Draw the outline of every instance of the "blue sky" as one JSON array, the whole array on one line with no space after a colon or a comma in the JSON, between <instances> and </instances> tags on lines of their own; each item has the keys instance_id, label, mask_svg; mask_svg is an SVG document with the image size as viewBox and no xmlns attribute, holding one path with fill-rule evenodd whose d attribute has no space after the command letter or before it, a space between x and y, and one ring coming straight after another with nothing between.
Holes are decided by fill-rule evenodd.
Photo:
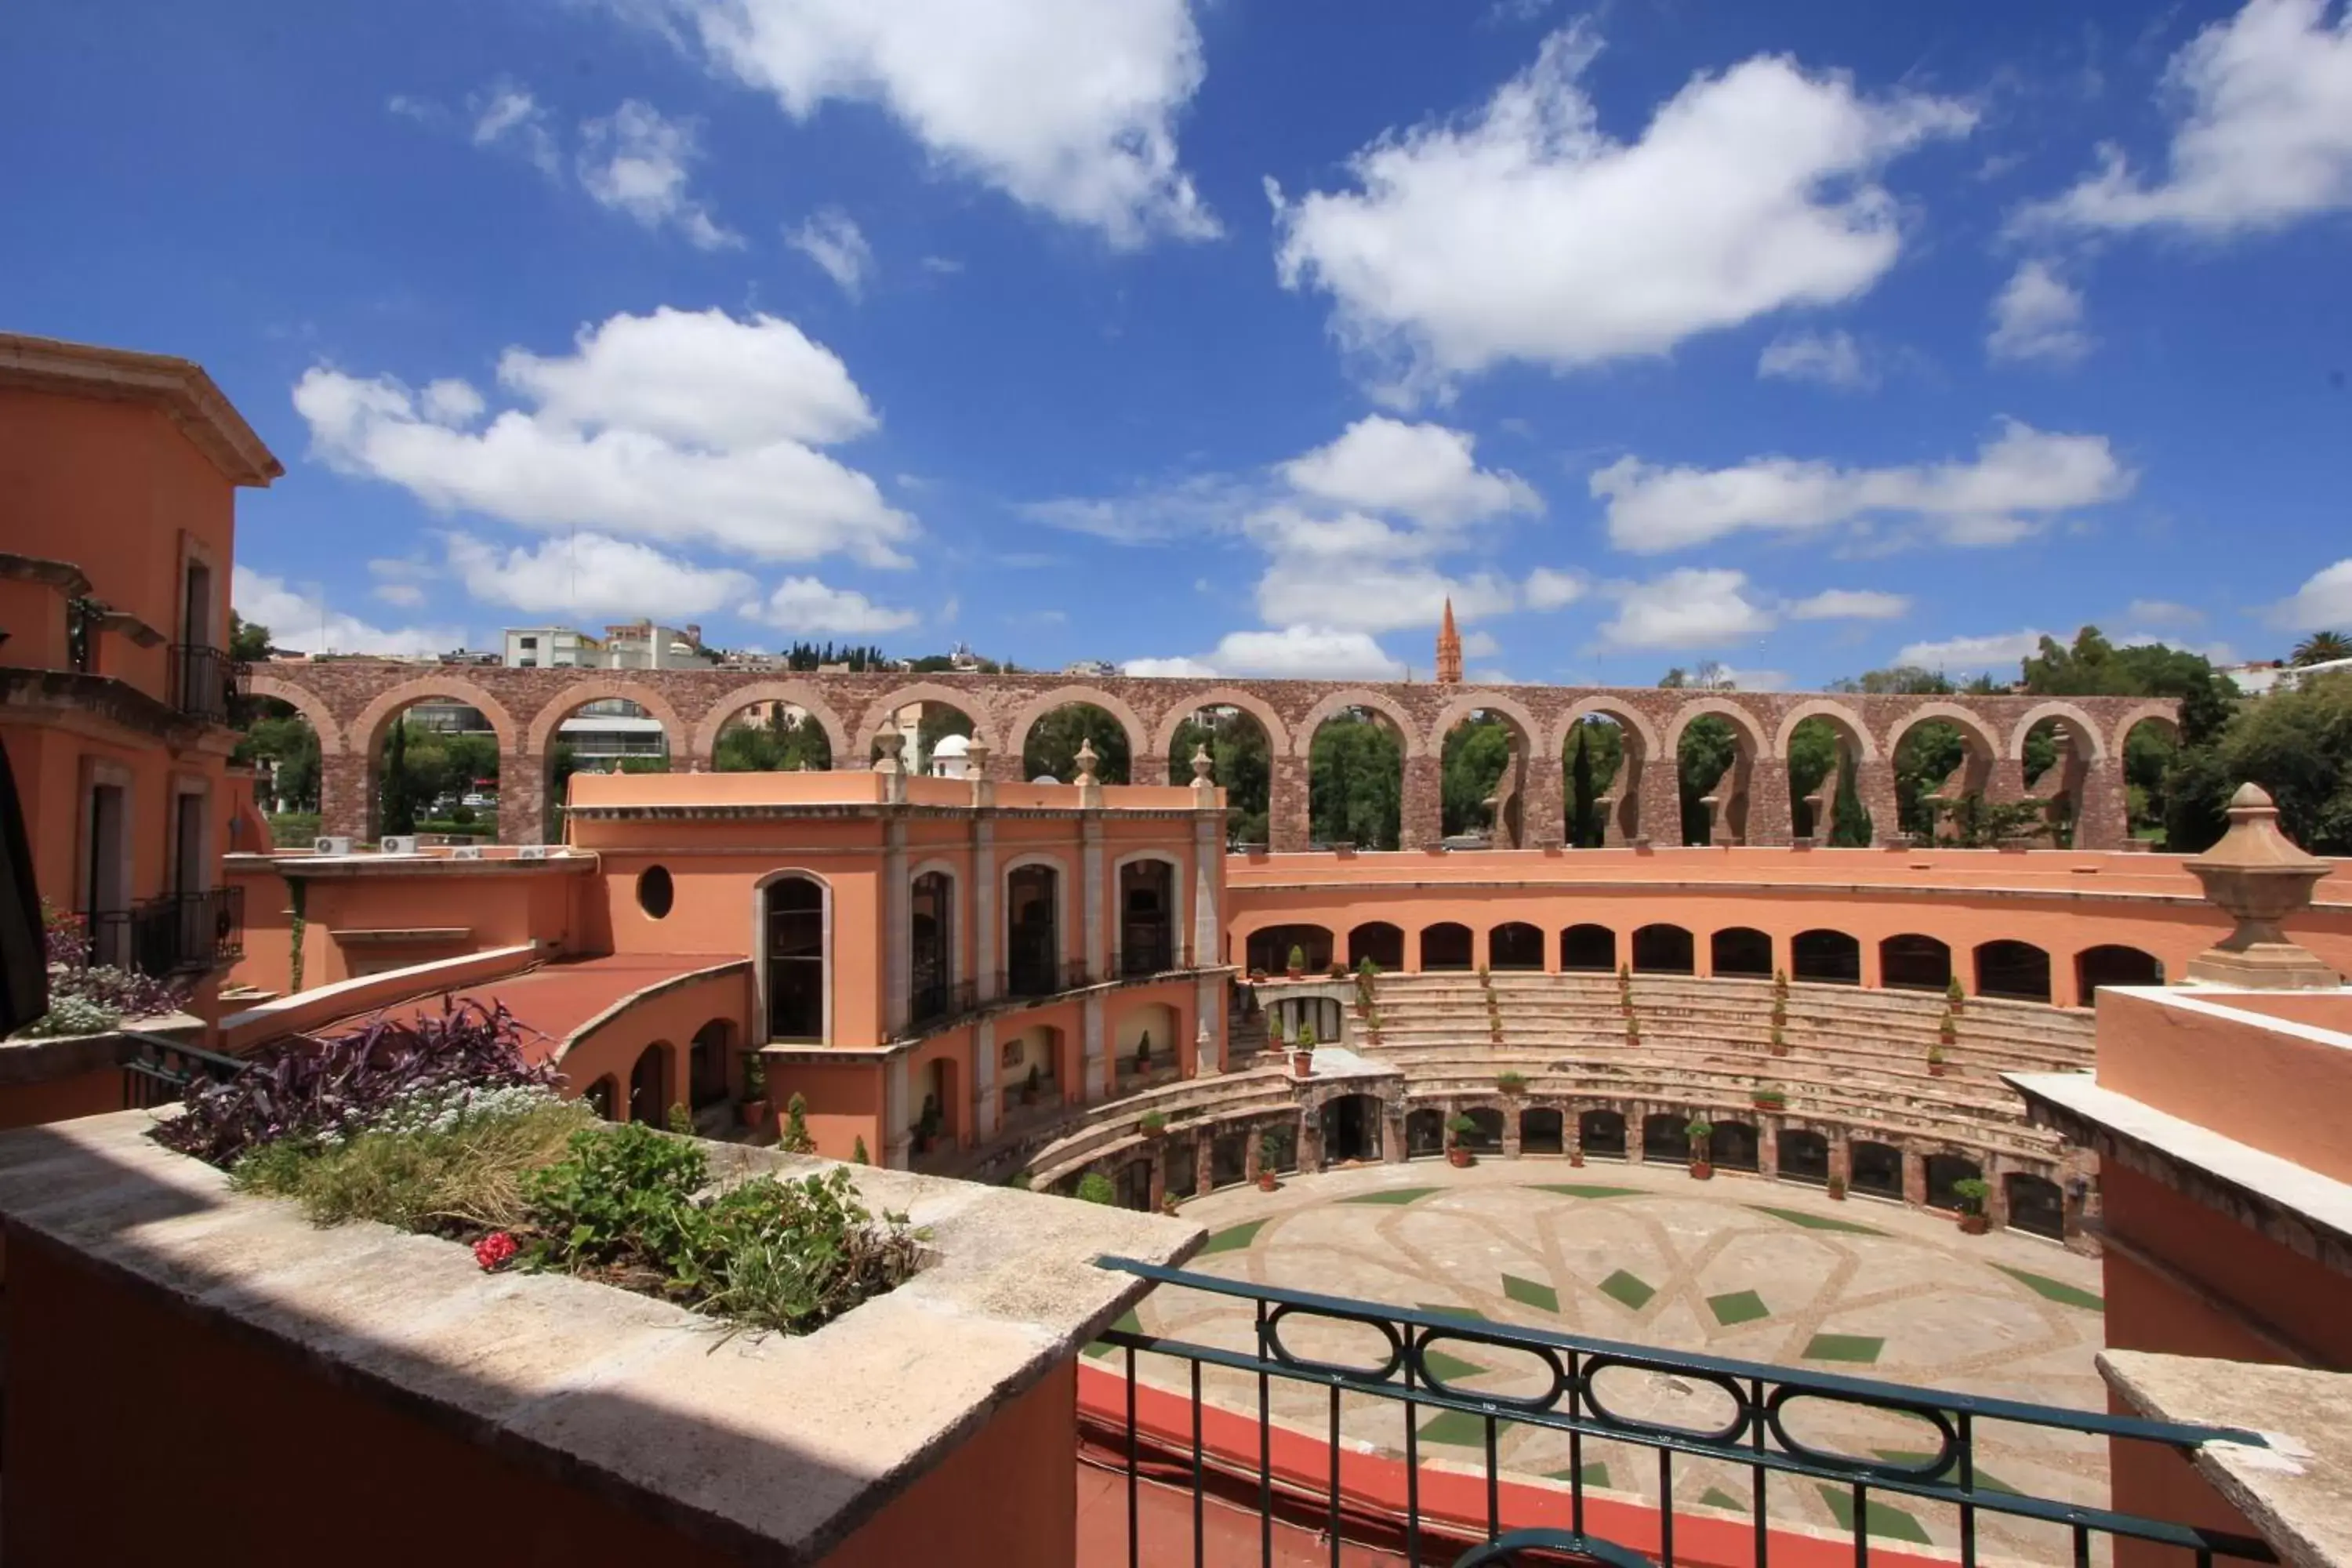
<instances>
[{"instance_id":1,"label":"blue sky","mask_svg":"<svg viewBox=\"0 0 2352 1568\"><path fill-rule=\"evenodd\" d=\"M12 90L0 98L0 289L8 328L184 354L205 363L289 467L241 507L238 604L294 647L438 649L518 625L658 616L733 647L847 637L918 654L958 641L1034 666L1098 657L1146 673L1425 674L1440 602L1452 595L1477 670L1499 679L1639 683L1710 659L1753 685L1811 684L1911 656L1954 670L2013 668L2020 637L2083 624L2259 658L2352 617L2351 24L2342 0L2093 5L1486 0L424 0L395 8L24 0L0 24Z\"/></svg>"}]
</instances>

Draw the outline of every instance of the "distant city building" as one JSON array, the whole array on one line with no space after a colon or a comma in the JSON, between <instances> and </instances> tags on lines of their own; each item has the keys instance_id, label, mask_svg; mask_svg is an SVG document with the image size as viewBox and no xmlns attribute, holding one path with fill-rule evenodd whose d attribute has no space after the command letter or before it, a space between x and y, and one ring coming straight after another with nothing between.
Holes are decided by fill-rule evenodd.
<instances>
[{"instance_id":1,"label":"distant city building","mask_svg":"<svg viewBox=\"0 0 2352 1568\"><path fill-rule=\"evenodd\" d=\"M606 626L597 664L604 668L620 669L701 668L712 662L702 647L699 626L673 628L646 621Z\"/></svg>"},{"instance_id":2,"label":"distant city building","mask_svg":"<svg viewBox=\"0 0 2352 1568\"><path fill-rule=\"evenodd\" d=\"M934 748L926 772L932 776L958 779L970 777L969 750L971 742L967 736L950 734L941 738Z\"/></svg>"},{"instance_id":3,"label":"distant city building","mask_svg":"<svg viewBox=\"0 0 2352 1568\"><path fill-rule=\"evenodd\" d=\"M1110 662L1098 659L1084 659L1072 662L1065 666L1063 673L1068 676L1093 679L1109 678L1119 674L1118 668Z\"/></svg>"},{"instance_id":4,"label":"distant city building","mask_svg":"<svg viewBox=\"0 0 2352 1568\"><path fill-rule=\"evenodd\" d=\"M595 638L571 627L547 626L506 629L501 662L508 668L574 668L598 665L600 646Z\"/></svg>"},{"instance_id":5,"label":"distant city building","mask_svg":"<svg viewBox=\"0 0 2352 1568\"><path fill-rule=\"evenodd\" d=\"M2352 671L2352 659L2337 659L2300 666L2290 665L2281 661L2262 661L2221 668L2218 672L2231 679L2242 693L2252 698L2296 689L2305 681L2316 676Z\"/></svg>"}]
</instances>

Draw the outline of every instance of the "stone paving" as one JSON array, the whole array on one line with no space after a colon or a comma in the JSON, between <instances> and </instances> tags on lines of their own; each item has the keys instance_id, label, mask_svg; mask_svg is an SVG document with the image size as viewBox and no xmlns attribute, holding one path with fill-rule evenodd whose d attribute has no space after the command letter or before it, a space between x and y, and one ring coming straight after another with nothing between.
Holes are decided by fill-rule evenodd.
<instances>
[{"instance_id":1,"label":"stone paving","mask_svg":"<svg viewBox=\"0 0 2352 1568\"><path fill-rule=\"evenodd\" d=\"M2021 1233L1965 1237L1943 1216L1867 1200L1835 1203L1811 1188L1724 1174L1705 1184L1673 1168L1516 1160L1459 1170L1431 1161L1290 1179L1276 1194L1234 1188L1187 1204L1181 1212L1213 1233L1192 1268L1233 1278L1685 1351L2091 1410L2106 1406L2093 1358L2104 1342L2099 1265ZM2106 1491L2105 1441L2002 1424L1979 1426L1978 1468L1985 1482L2074 1502L2104 1503ZM1791 1433L1815 1447L1902 1459L1936 1451L1935 1435L1916 1419L1811 1400L1789 1407ZM1623 1371L1600 1374L1602 1393L1621 1413L1697 1428L1721 1425L1734 1406L1706 1384ZM1138 1311L1147 1331L1245 1351L1252 1345L1251 1306L1193 1291L1159 1290ZM1549 1384L1524 1354L1456 1342L1432 1363L1465 1390L1534 1395ZM1809 1479L1774 1475L1767 1504L1774 1526L1849 1532L1852 1493ZM1732 1464L1681 1458L1673 1475L1675 1510L1748 1514L1752 1472ZM1656 1504L1661 1477L1655 1450L1589 1439L1581 1451L1585 1485ZM1874 1540L1957 1548L1957 1510L1877 1492L1866 1510ZM1568 1434L1506 1424L1497 1441L1500 1468L1525 1479L1570 1478ZM1424 1463L1483 1468L1484 1420L1462 1412L1421 1416L1419 1452ZM1372 1330L1299 1321L1284 1337L1291 1353L1360 1364L1384 1359ZM1979 1512L1979 1548L1995 1554L2044 1562L2071 1554L2061 1532ZM1402 1454L1404 1406L1350 1396L1342 1413L1342 1436L1352 1444ZM1276 1420L1318 1434L1328 1426L1328 1396L1316 1387L1275 1384ZM1213 1372L1205 1384L1213 1401L1255 1415L1255 1379ZM1144 1376L1178 1384L1177 1363L1145 1357Z\"/></svg>"}]
</instances>

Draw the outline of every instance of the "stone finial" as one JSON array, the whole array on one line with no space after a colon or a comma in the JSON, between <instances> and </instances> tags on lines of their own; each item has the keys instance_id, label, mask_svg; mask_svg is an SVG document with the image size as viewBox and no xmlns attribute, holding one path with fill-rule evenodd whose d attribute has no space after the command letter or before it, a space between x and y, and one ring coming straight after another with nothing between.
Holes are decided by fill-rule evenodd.
<instances>
[{"instance_id":1,"label":"stone finial","mask_svg":"<svg viewBox=\"0 0 2352 1568\"><path fill-rule=\"evenodd\" d=\"M993 805L993 784L988 774L988 766L993 749L976 736L971 740L966 751L966 775L971 790L971 803L976 808Z\"/></svg>"},{"instance_id":2,"label":"stone finial","mask_svg":"<svg viewBox=\"0 0 2352 1568\"><path fill-rule=\"evenodd\" d=\"M2242 784L2229 805L2230 828L2212 847L2185 863L2202 886L2206 899L2231 917L2237 925L2227 938L2189 963L2189 979L2256 989L2325 989L2339 985L2339 977L2320 960L2285 937L2279 923L2309 906L2315 883L2334 869L2327 862L2305 852L2280 831L2273 799L2256 784Z\"/></svg>"},{"instance_id":3,"label":"stone finial","mask_svg":"<svg viewBox=\"0 0 2352 1568\"><path fill-rule=\"evenodd\" d=\"M1191 768L1196 784L1210 782L1213 770L1213 760L1203 743L1197 746L1191 761Z\"/></svg>"},{"instance_id":4,"label":"stone finial","mask_svg":"<svg viewBox=\"0 0 2352 1568\"><path fill-rule=\"evenodd\" d=\"M1076 773L1076 782L1082 786L1097 784L1097 764L1099 757L1092 747L1090 737L1082 738L1081 745L1075 758Z\"/></svg>"},{"instance_id":5,"label":"stone finial","mask_svg":"<svg viewBox=\"0 0 2352 1568\"><path fill-rule=\"evenodd\" d=\"M890 773L901 771L900 756L905 745L904 735L894 728L886 728L877 736L877 745L882 755L873 763L873 772Z\"/></svg>"}]
</instances>

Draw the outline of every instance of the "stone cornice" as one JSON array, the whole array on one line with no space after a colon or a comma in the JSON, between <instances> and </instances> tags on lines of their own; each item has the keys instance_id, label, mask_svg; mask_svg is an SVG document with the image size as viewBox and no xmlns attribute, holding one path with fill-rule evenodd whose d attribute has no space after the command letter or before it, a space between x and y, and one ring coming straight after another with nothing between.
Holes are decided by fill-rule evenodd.
<instances>
[{"instance_id":1,"label":"stone cornice","mask_svg":"<svg viewBox=\"0 0 2352 1568\"><path fill-rule=\"evenodd\" d=\"M70 596L86 595L91 592L92 584L79 568L67 563L12 552L0 552L0 578L46 584Z\"/></svg>"},{"instance_id":2,"label":"stone cornice","mask_svg":"<svg viewBox=\"0 0 2352 1568\"><path fill-rule=\"evenodd\" d=\"M200 749L209 738L227 738L218 748L224 754L234 749L234 739L225 727L202 721L114 677L75 671L0 666L0 717L62 721L82 714L116 727L187 749Z\"/></svg>"},{"instance_id":3,"label":"stone cornice","mask_svg":"<svg viewBox=\"0 0 2352 1568\"><path fill-rule=\"evenodd\" d=\"M160 409L233 485L264 488L285 472L283 467L201 366L181 358L11 333L0 333L0 387L146 404Z\"/></svg>"}]
</instances>

